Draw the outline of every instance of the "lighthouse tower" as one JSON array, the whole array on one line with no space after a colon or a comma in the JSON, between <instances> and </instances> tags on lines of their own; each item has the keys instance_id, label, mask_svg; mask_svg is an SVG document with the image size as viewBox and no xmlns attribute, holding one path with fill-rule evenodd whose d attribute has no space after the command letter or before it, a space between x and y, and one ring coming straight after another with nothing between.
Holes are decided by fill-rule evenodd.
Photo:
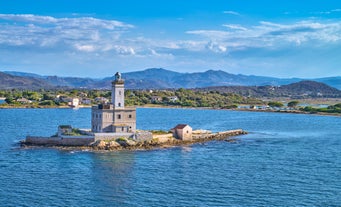
<instances>
[{"instance_id":1,"label":"lighthouse tower","mask_svg":"<svg viewBox=\"0 0 341 207\"><path fill-rule=\"evenodd\" d=\"M114 106L114 108L119 108L123 109L124 107L124 81L122 78L120 73L118 71L115 75L115 78L113 82L112 83L112 89L111 102Z\"/></svg>"},{"instance_id":2,"label":"lighthouse tower","mask_svg":"<svg viewBox=\"0 0 341 207\"><path fill-rule=\"evenodd\" d=\"M112 88L111 103L105 103L97 105L92 107L92 132L97 133L132 133L136 131L136 108L125 107L124 92L124 81L121 76L122 75L118 72L114 75L114 79L112 82Z\"/></svg>"}]
</instances>

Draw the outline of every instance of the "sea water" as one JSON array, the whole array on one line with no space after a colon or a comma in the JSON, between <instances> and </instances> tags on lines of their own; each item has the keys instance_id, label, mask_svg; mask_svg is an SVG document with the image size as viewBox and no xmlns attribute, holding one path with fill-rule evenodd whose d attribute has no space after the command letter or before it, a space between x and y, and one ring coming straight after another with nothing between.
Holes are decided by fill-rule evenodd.
<instances>
[{"instance_id":1,"label":"sea water","mask_svg":"<svg viewBox=\"0 0 341 207\"><path fill-rule=\"evenodd\" d=\"M90 109L0 109L0 206L211 206L341 206L341 117L293 114L245 112L222 110L170 109L156 109L138 108L137 113L137 129L155 129L168 130L177 124L184 123L191 125L195 129L205 129L213 131L220 131L241 128L248 131L248 135L239 136L235 143L216 141L189 146L147 151L97 152L62 150L46 148L20 149L18 142L27 135L36 135L47 136L55 134L58 125L67 124L80 128L90 128Z\"/></svg>"}]
</instances>

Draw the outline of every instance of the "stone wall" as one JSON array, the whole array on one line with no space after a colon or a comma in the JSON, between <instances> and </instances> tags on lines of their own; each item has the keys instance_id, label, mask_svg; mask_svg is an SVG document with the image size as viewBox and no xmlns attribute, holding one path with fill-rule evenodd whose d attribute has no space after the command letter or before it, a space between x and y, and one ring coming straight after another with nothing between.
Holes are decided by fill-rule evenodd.
<instances>
[{"instance_id":1,"label":"stone wall","mask_svg":"<svg viewBox=\"0 0 341 207\"><path fill-rule=\"evenodd\" d=\"M63 146L84 146L88 145L94 141L94 137L92 136L74 136L70 137L66 136L60 137L37 137L27 136L25 142L25 144L38 145L45 145L58 146L56 145Z\"/></svg>"},{"instance_id":2,"label":"stone wall","mask_svg":"<svg viewBox=\"0 0 341 207\"><path fill-rule=\"evenodd\" d=\"M95 139L95 141L100 140L115 140L118 138L124 138L131 139L139 141L144 141L151 140L153 137L152 133L147 131L139 131L135 133L94 133Z\"/></svg>"},{"instance_id":3,"label":"stone wall","mask_svg":"<svg viewBox=\"0 0 341 207\"><path fill-rule=\"evenodd\" d=\"M152 139L156 139L160 142L165 142L169 140L170 138L174 138L172 133L167 133L169 134L155 135L151 136L154 138Z\"/></svg>"},{"instance_id":4,"label":"stone wall","mask_svg":"<svg viewBox=\"0 0 341 207\"><path fill-rule=\"evenodd\" d=\"M138 141L147 141L152 139L153 137L152 133L148 131L139 131L135 133L135 139Z\"/></svg>"},{"instance_id":5,"label":"stone wall","mask_svg":"<svg viewBox=\"0 0 341 207\"><path fill-rule=\"evenodd\" d=\"M94 133L95 139L94 137L95 141L100 140L116 140L118 138L134 138L134 133Z\"/></svg>"}]
</instances>

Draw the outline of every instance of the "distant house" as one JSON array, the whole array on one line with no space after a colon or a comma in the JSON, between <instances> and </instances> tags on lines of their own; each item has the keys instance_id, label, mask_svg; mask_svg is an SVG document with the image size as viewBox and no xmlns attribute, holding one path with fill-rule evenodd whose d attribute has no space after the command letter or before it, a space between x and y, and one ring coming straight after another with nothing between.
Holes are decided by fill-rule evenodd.
<instances>
[{"instance_id":1,"label":"distant house","mask_svg":"<svg viewBox=\"0 0 341 207\"><path fill-rule=\"evenodd\" d=\"M192 139L192 129L189 125L185 124L178 124L178 125L171 129L171 133L172 132L174 137L181 140L187 141L191 141Z\"/></svg>"},{"instance_id":2,"label":"distant house","mask_svg":"<svg viewBox=\"0 0 341 207\"><path fill-rule=\"evenodd\" d=\"M152 102L161 102L162 101L162 97L158 96L152 96L151 99Z\"/></svg>"},{"instance_id":3,"label":"distant house","mask_svg":"<svg viewBox=\"0 0 341 207\"><path fill-rule=\"evenodd\" d=\"M33 102L25 98L20 98L16 100L18 102L22 104L32 103Z\"/></svg>"},{"instance_id":4,"label":"distant house","mask_svg":"<svg viewBox=\"0 0 341 207\"><path fill-rule=\"evenodd\" d=\"M79 96L83 98L84 98L88 96L87 93L83 92L79 92L81 93L78 93L78 97Z\"/></svg>"},{"instance_id":5,"label":"distant house","mask_svg":"<svg viewBox=\"0 0 341 207\"><path fill-rule=\"evenodd\" d=\"M77 98L72 98L68 105L72 107L78 107L79 105L79 99Z\"/></svg>"},{"instance_id":6,"label":"distant house","mask_svg":"<svg viewBox=\"0 0 341 207\"><path fill-rule=\"evenodd\" d=\"M81 101L82 104L89 105L91 104L91 99L87 99L83 98Z\"/></svg>"},{"instance_id":7,"label":"distant house","mask_svg":"<svg viewBox=\"0 0 341 207\"><path fill-rule=\"evenodd\" d=\"M58 136L61 136L65 134L70 134L72 132L72 128L71 125L61 125L59 126L58 127Z\"/></svg>"},{"instance_id":8,"label":"distant house","mask_svg":"<svg viewBox=\"0 0 341 207\"><path fill-rule=\"evenodd\" d=\"M72 98L67 96L62 95L58 95L55 97L59 98L59 102L61 102L68 103L72 101Z\"/></svg>"},{"instance_id":9,"label":"distant house","mask_svg":"<svg viewBox=\"0 0 341 207\"><path fill-rule=\"evenodd\" d=\"M95 100L95 102L106 103L110 102L109 101L107 98L103 97L97 97L93 100Z\"/></svg>"},{"instance_id":10,"label":"distant house","mask_svg":"<svg viewBox=\"0 0 341 207\"><path fill-rule=\"evenodd\" d=\"M168 98L170 102L174 102L178 100L178 97L176 96L169 96Z\"/></svg>"}]
</instances>

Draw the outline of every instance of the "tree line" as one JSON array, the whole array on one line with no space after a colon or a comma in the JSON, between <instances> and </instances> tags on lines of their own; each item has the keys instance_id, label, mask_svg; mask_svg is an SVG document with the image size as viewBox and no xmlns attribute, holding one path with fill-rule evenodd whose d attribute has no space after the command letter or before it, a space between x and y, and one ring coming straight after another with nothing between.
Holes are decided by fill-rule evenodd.
<instances>
[{"instance_id":1,"label":"tree line","mask_svg":"<svg viewBox=\"0 0 341 207\"><path fill-rule=\"evenodd\" d=\"M216 91L195 91L193 90L180 88L176 90L158 90L154 91L148 90L125 90L125 103L129 106L140 106L148 104L154 104L168 106L166 105L189 107L203 107L226 108L235 108L239 104L262 104L262 101L254 98L246 97L232 93L224 93ZM111 91L107 90L88 90L84 89L62 90L36 90L38 91L13 89L11 90L0 90L0 97L4 97L7 105L15 106L16 105L45 106L62 106L67 104L61 100L63 98L70 97L90 100L90 104L96 104L111 99ZM30 103L19 102L18 100L23 98L29 100ZM100 96L102 99L96 101Z\"/></svg>"}]
</instances>

